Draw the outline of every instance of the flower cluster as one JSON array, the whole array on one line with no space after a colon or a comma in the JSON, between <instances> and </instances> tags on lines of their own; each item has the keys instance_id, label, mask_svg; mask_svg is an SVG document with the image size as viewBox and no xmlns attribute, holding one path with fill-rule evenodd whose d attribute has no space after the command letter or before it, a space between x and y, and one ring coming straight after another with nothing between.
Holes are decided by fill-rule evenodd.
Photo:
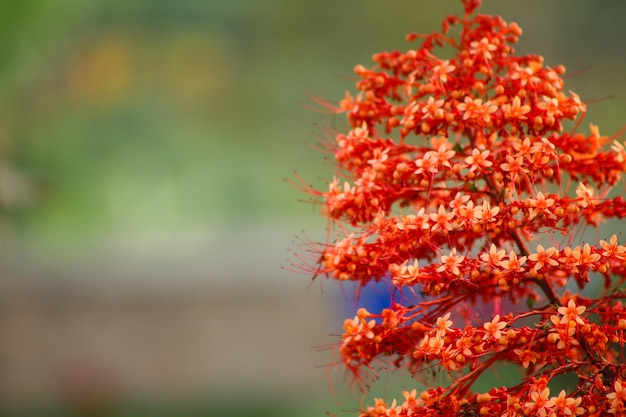
<instances>
[{"instance_id":1,"label":"flower cluster","mask_svg":"<svg viewBox=\"0 0 626 417\"><path fill-rule=\"evenodd\" d=\"M354 319L346 319L339 351L343 362L358 380L383 357L419 378L427 367L438 366L451 376L450 383L423 391L403 392L404 400L380 401L362 411L362 416L527 416L626 415L626 365L623 358L626 339L626 293L620 288L626 279L626 249L616 234L596 243L581 241L582 230L606 220L626 217L626 201L610 192L626 172L626 149L616 138L601 135L597 126L591 125L587 134L579 131L587 107L574 92L564 92L564 66L547 67L539 55L515 55L513 47L523 30L497 16L476 14L480 0L463 0L464 15L445 18L441 31L426 35L408 34L408 41L422 41L414 50L375 53L373 67L356 66L357 94L349 94L336 106L325 103L330 109L345 114L351 130L337 134L326 144L339 166L326 191L308 190L323 202L323 212L335 225L336 239L323 245L315 271L335 279L357 281L359 285L387 279L393 287L410 287L415 299L405 296L378 315L361 308ZM484 393L473 393L472 384L488 369L499 363L515 364L525 371L527 377L517 386L494 388ZM592 280L600 280L604 289L597 299L571 293L565 286L571 281L583 290ZM548 384L559 375L576 375L576 388L552 394ZM475 305L494 304L488 318L474 312Z\"/></svg>"}]
</instances>

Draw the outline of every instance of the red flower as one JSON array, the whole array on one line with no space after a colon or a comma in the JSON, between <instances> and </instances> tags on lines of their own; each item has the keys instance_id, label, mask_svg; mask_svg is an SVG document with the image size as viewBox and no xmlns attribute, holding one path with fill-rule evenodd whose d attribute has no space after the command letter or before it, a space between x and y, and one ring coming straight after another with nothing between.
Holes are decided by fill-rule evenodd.
<instances>
[{"instance_id":1,"label":"red flower","mask_svg":"<svg viewBox=\"0 0 626 417\"><path fill-rule=\"evenodd\" d=\"M597 226L601 220L626 217L626 202L609 194L626 170L625 146L601 134L593 124L588 133L564 132L565 121L581 122L587 108L576 94L564 91L564 66L547 67L539 55L516 55L513 47L521 33L520 27L497 16L474 14L481 1L463 0L465 15L445 18L441 31L427 35L409 35L408 40L421 39L421 45L405 52L382 52L374 55L374 67L355 66L357 95L346 94L337 112L345 112L351 130L340 134L328 145L337 160L339 172L326 191L308 190L323 201L323 212L335 225L336 238L322 245L317 273L341 280L352 280L364 285L371 281L390 280L390 285L412 288L415 298L406 292L381 315L360 311L355 318L346 320L340 351L345 366L360 380L363 370L374 370L378 358L410 371L416 378L429 379L425 369L440 366L452 375L451 385L403 393L405 402L376 400L361 416L593 415L625 413L626 403L624 351L626 323L625 292L618 290L626 280L626 249L615 236L595 243L579 241L580 228ZM498 363L511 363L525 370L527 378L516 386L496 388L481 394L472 393L471 386L482 373ZM572 392L551 397L547 384L563 374L578 374L578 384ZM571 277L581 289L601 276L605 291L595 299L564 291ZM531 251L528 245L540 234L551 236L552 246ZM475 309L485 302L498 304L485 324ZM446 59L436 56L446 46ZM457 36L450 35L453 25L459 28Z\"/></svg>"}]
</instances>

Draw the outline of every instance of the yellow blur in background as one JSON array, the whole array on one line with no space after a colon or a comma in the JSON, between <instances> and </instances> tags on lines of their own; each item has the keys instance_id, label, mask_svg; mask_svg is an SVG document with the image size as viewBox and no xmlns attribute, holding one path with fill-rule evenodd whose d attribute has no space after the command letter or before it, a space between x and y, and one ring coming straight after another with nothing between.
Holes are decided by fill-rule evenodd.
<instances>
[{"instance_id":1,"label":"yellow blur in background","mask_svg":"<svg viewBox=\"0 0 626 417\"><path fill-rule=\"evenodd\" d=\"M352 68L359 62L367 66L374 51L411 48L404 40L405 33L434 31L445 14L461 11L460 1L348 1L158 0L20 0L0 3L0 368L0 414L72 416L250 415L348 415L360 403L340 371L330 371L338 405L327 385L327 366L336 359L332 351L315 349L336 342L343 316L341 289L329 282L310 285L310 276L289 271L294 236L304 230L313 241L324 241L326 224L317 207L283 179L298 175L321 188L332 174L332 163L313 149L325 122L338 129L346 126L342 119L310 111L307 93L338 101L353 86ZM615 0L600 3L577 0L506 2L485 0L482 12L500 14L524 28L518 52L544 54L548 65L564 64L571 75L565 82L589 104L588 119L610 134L624 126L626 110L626 36L619 17L626 13L626 3ZM412 381L395 382L393 375L380 379L384 395L395 397Z\"/></svg>"}]
</instances>

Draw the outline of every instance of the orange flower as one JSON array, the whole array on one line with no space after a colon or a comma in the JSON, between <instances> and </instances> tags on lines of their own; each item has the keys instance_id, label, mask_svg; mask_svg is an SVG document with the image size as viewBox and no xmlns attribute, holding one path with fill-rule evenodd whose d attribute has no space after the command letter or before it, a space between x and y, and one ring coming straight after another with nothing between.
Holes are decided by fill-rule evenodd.
<instances>
[{"instance_id":1,"label":"orange flower","mask_svg":"<svg viewBox=\"0 0 626 417\"><path fill-rule=\"evenodd\" d=\"M482 152L478 149L472 149L472 155L467 157L465 161L469 166L470 173L476 170L482 170L486 168L490 167L494 164L487 159L490 153L489 150L483 150Z\"/></svg>"},{"instance_id":2,"label":"orange flower","mask_svg":"<svg viewBox=\"0 0 626 417\"><path fill-rule=\"evenodd\" d=\"M439 337L443 337L446 333L448 329L452 326L453 322L449 320L450 316L449 312L444 315L444 316L437 318L436 324L437 332L437 333Z\"/></svg>"},{"instance_id":3,"label":"orange flower","mask_svg":"<svg viewBox=\"0 0 626 417\"><path fill-rule=\"evenodd\" d=\"M558 307L558 311L562 316L559 324L566 324L572 322L577 323L581 325L586 324L580 316L587 308L584 306L577 306L574 300L570 299L567 306Z\"/></svg>"},{"instance_id":4,"label":"orange flower","mask_svg":"<svg viewBox=\"0 0 626 417\"><path fill-rule=\"evenodd\" d=\"M529 255L528 260L535 262L533 269L537 271L541 269L545 266L558 266L558 251L555 247L551 247L546 250L542 245L537 245L537 252Z\"/></svg>"},{"instance_id":5,"label":"orange flower","mask_svg":"<svg viewBox=\"0 0 626 417\"><path fill-rule=\"evenodd\" d=\"M462 263L465 258L461 255L456 255L456 248L453 248L449 255L441 255L441 262L443 264L436 268L437 272L442 272L447 271L455 275L460 275L461 273L459 267Z\"/></svg>"},{"instance_id":6,"label":"orange flower","mask_svg":"<svg viewBox=\"0 0 626 417\"><path fill-rule=\"evenodd\" d=\"M502 335L501 331L507 326L506 322L500 320L500 315L496 313L496 315L491 322L486 322L483 326L486 331L485 335L484 335L483 339L492 338L496 340L500 339Z\"/></svg>"},{"instance_id":7,"label":"orange flower","mask_svg":"<svg viewBox=\"0 0 626 417\"><path fill-rule=\"evenodd\" d=\"M614 391L606 395L606 396L609 401L610 408L609 408L608 412L612 414L616 414L623 415L624 412L626 412L626 386L622 386L622 381L616 380L614 384Z\"/></svg>"}]
</instances>

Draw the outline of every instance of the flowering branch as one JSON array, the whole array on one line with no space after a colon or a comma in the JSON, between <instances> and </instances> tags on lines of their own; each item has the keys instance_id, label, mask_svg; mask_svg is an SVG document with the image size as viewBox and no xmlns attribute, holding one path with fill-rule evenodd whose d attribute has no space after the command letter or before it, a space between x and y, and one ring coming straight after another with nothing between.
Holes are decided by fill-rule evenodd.
<instances>
[{"instance_id":1,"label":"flowering branch","mask_svg":"<svg viewBox=\"0 0 626 417\"><path fill-rule=\"evenodd\" d=\"M625 293L619 289L626 280L626 247L620 244L616 235L596 243L583 243L578 237L582 228L626 216L626 201L609 193L626 171L626 149L592 124L588 134L577 132L587 107L574 92L564 93L564 66L547 67L540 55L514 55L513 46L523 32L517 24L505 22L501 17L476 14L480 0L463 0L465 15L445 18L441 32L425 35L409 34L408 41L422 40L419 47L403 52L383 52L373 55L374 67L355 66L357 94L347 94L337 108L326 102L326 107L345 114L352 129L326 144L339 168L327 191L307 190L323 201L323 212L336 226L337 239L322 246L316 272L335 279L367 285L371 281L388 280L392 286L412 288L414 299L405 296L377 315L360 308L355 317L346 320L339 350L344 366L358 378L384 356L399 368L408 369L417 379L425 367L439 366L451 375L450 385L403 393L404 402L376 400L361 416L554 416L626 414L626 369L624 353L626 322ZM500 363L512 363L526 370L526 377L518 386L494 388L485 393L473 393L472 384L488 369ZM580 289L602 276L604 290L597 299L571 293L564 288L573 279ZM577 374L577 387L552 397L548 385L557 375ZM472 310L476 305L494 303L488 321ZM453 56L444 60L436 55L444 47L453 48ZM571 132L564 131L568 122L574 126Z\"/></svg>"}]
</instances>

